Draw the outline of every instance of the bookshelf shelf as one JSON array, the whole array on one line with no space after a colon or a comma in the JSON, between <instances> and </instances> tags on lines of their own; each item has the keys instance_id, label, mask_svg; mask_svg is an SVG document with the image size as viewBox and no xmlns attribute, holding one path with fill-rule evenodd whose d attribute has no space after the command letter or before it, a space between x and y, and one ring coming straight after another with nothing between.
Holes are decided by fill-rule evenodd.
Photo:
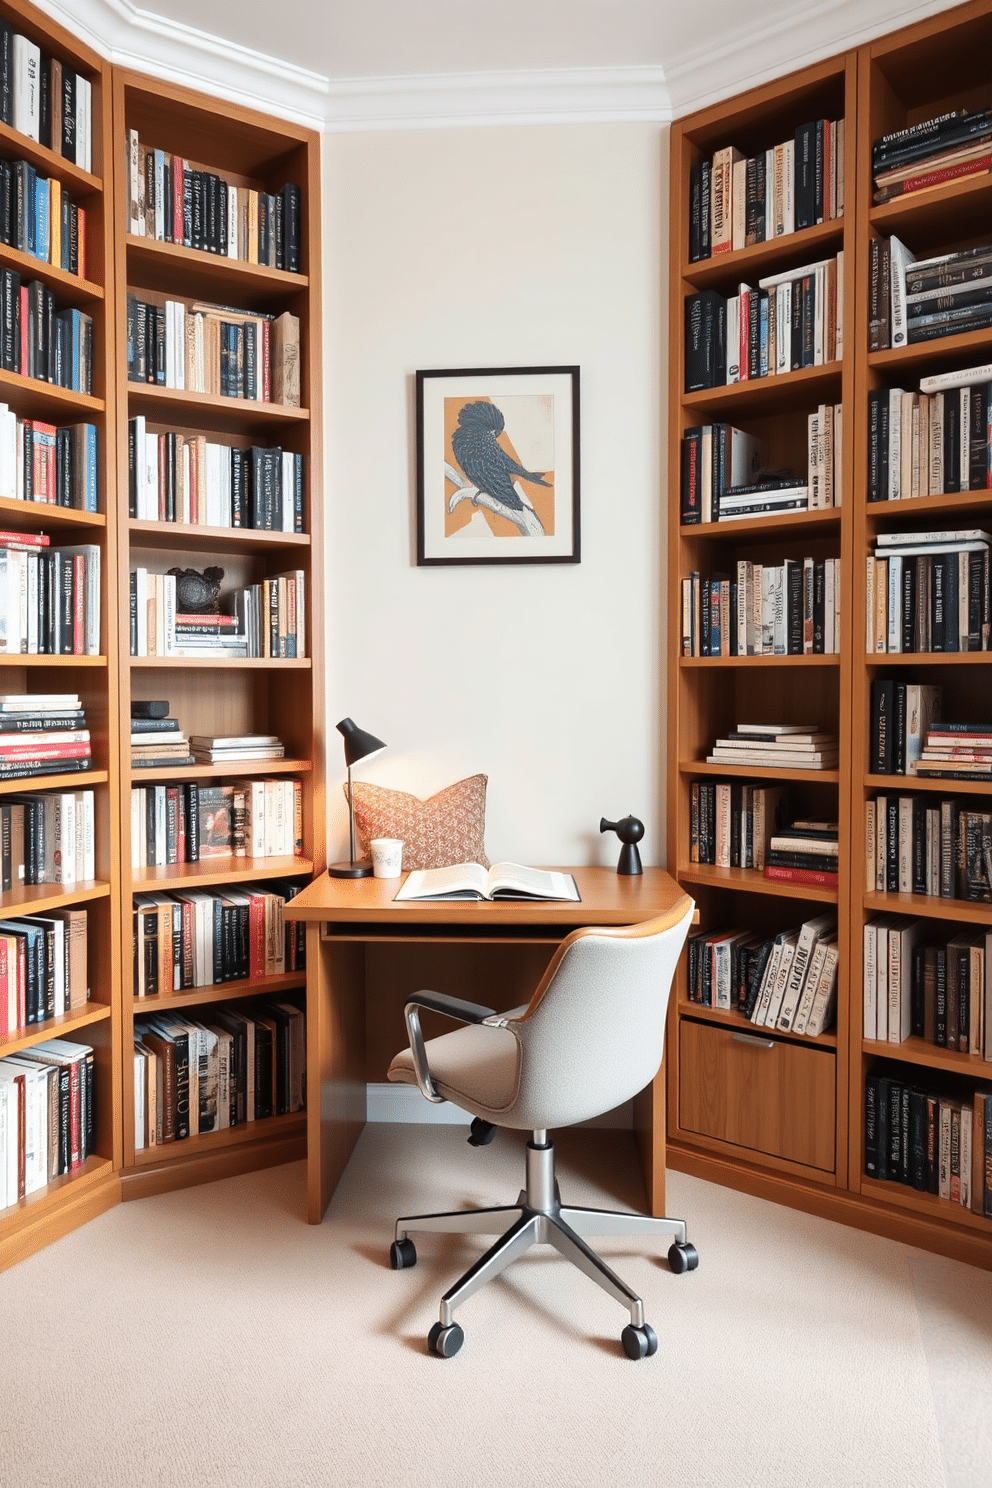
<instances>
[{"instance_id":1,"label":"bookshelf shelf","mask_svg":"<svg viewBox=\"0 0 992 1488\"><path fill-rule=\"evenodd\" d=\"M707 1006L686 999L679 1004L680 1012L685 1016L697 1020L736 1030L744 1034L757 1037L770 1036L772 1031L759 1028L741 1013ZM834 1033L825 1033L812 1038L775 1030L776 1040L805 1047L818 1047L826 1049L836 1049L837 1039Z\"/></svg>"},{"instance_id":2,"label":"bookshelf shelf","mask_svg":"<svg viewBox=\"0 0 992 1488\"><path fill-rule=\"evenodd\" d=\"M862 1046L864 1054L876 1058L893 1059L904 1062L983 1079L987 1078L987 1063L980 1056L947 1049L914 1037L900 1042L882 1042L863 1039Z\"/></svg>"},{"instance_id":3,"label":"bookshelf shelf","mask_svg":"<svg viewBox=\"0 0 992 1488\"><path fill-rule=\"evenodd\" d=\"M989 906L968 901L907 893L887 892L866 892L863 897L864 908L873 912L908 914L945 921L950 920L979 924L987 924L990 916Z\"/></svg>"},{"instance_id":4,"label":"bookshelf shelf","mask_svg":"<svg viewBox=\"0 0 992 1488\"><path fill-rule=\"evenodd\" d=\"M73 1037L96 1024L109 1021L113 1016L113 1009L109 1006L91 1002L85 1009L59 1015L12 1034L0 1035L0 1058L21 1051L40 1041L55 1037Z\"/></svg>"},{"instance_id":5,"label":"bookshelf shelf","mask_svg":"<svg viewBox=\"0 0 992 1488\"><path fill-rule=\"evenodd\" d=\"M50 535L61 532L79 534L81 540L92 541L92 535L107 526L106 516L101 513L89 513L51 505L8 498L0 498L0 525L8 530L29 531L44 531Z\"/></svg>"},{"instance_id":6,"label":"bookshelf shelf","mask_svg":"<svg viewBox=\"0 0 992 1488\"><path fill-rule=\"evenodd\" d=\"M698 760L679 763L679 773L687 777L710 775L766 780L777 780L816 783L837 784L840 778L838 770L803 770L787 769L764 766L734 766L719 764L709 764L704 761Z\"/></svg>"},{"instance_id":7,"label":"bookshelf shelf","mask_svg":"<svg viewBox=\"0 0 992 1488\"><path fill-rule=\"evenodd\" d=\"M839 512L835 508L737 520L686 525L679 526L679 536L683 541L718 540L730 542L742 537L766 537L771 540L817 534L839 532L840 520Z\"/></svg>"},{"instance_id":8,"label":"bookshelf shelf","mask_svg":"<svg viewBox=\"0 0 992 1488\"><path fill-rule=\"evenodd\" d=\"M295 775L313 770L313 760L281 759L273 761L247 761L240 764L182 766L176 770L163 767L148 769L131 767L131 785L158 783L165 781L210 780L228 779L233 776Z\"/></svg>"},{"instance_id":9,"label":"bookshelf shelf","mask_svg":"<svg viewBox=\"0 0 992 1488\"><path fill-rule=\"evenodd\" d=\"M990 783L977 780L957 780L945 778L937 778L931 779L919 776L894 775L890 776L877 774L866 773L863 778L863 784L867 789L885 792L913 790L950 795L979 794L989 795Z\"/></svg>"},{"instance_id":10,"label":"bookshelf shelf","mask_svg":"<svg viewBox=\"0 0 992 1488\"><path fill-rule=\"evenodd\" d=\"M135 1152L132 1166L135 1171L165 1163L169 1159L179 1156L187 1165L203 1155L251 1145L262 1139L294 1137L298 1139L305 1136L306 1118L304 1113L262 1118L239 1124L233 1127L189 1137L184 1141L145 1148Z\"/></svg>"},{"instance_id":11,"label":"bookshelf shelf","mask_svg":"<svg viewBox=\"0 0 992 1488\"><path fill-rule=\"evenodd\" d=\"M839 656L835 654L814 654L816 655L731 656L709 657L679 657L679 667L692 670L700 668L721 668L766 669L784 666L815 667L835 667L839 665Z\"/></svg>"},{"instance_id":12,"label":"bookshelf shelf","mask_svg":"<svg viewBox=\"0 0 992 1488\"><path fill-rule=\"evenodd\" d=\"M897 519L901 525L903 521L964 514L975 514L987 510L990 498L987 490L936 494L906 501L900 500L872 503L867 507L867 519L870 524L876 519Z\"/></svg>"},{"instance_id":13,"label":"bookshelf shelf","mask_svg":"<svg viewBox=\"0 0 992 1488\"><path fill-rule=\"evenodd\" d=\"M984 1237L992 1238L992 1221L947 1200L912 1189L898 1182L878 1182L864 1178L861 1185L861 1192L866 1196L907 1211L913 1211L930 1219L941 1221L946 1228L945 1245L955 1246L955 1231L960 1227L981 1233ZM984 1250L969 1255L972 1264L984 1264Z\"/></svg>"},{"instance_id":14,"label":"bookshelf shelf","mask_svg":"<svg viewBox=\"0 0 992 1488\"><path fill-rule=\"evenodd\" d=\"M758 278L794 264L799 265L829 256L843 245L844 218L835 218L808 228L755 245L695 262L684 261L681 270L683 279L699 288L708 288Z\"/></svg>"},{"instance_id":15,"label":"bookshelf shelf","mask_svg":"<svg viewBox=\"0 0 992 1488\"><path fill-rule=\"evenodd\" d=\"M768 879L759 870L721 867L688 863L680 865L677 875L682 882L786 898L809 899L826 904L837 904L837 890L808 884L797 884L784 880Z\"/></svg>"},{"instance_id":16,"label":"bookshelf shelf","mask_svg":"<svg viewBox=\"0 0 992 1488\"><path fill-rule=\"evenodd\" d=\"M896 379L908 373L911 377L922 368L935 372L986 360L992 341L992 331L979 329L921 343L867 353L867 365L871 371Z\"/></svg>"},{"instance_id":17,"label":"bookshelf shelf","mask_svg":"<svg viewBox=\"0 0 992 1488\"><path fill-rule=\"evenodd\" d=\"M904 652L875 652L865 653L866 665L884 670L894 666L908 665L916 668L934 666L987 666L992 664L992 653L979 651L969 652Z\"/></svg>"},{"instance_id":18,"label":"bookshelf shelf","mask_svg":"<svg viewBox=\"0 0 992 1488\"><path fill-rule=\"evenodd\" d=\"M33 416L55 421L92 419L106 412L104 400L98 397L64 388L11 371L0 369L0 397L20 414L31 408L35 410Z\"/></svg>"},{"instance_id":19,"label":"bookshelf shelf","mask_svg":"<svg viewBox=\"0 0 992 1488\"><path fill-rule=\"evenodd\" d=\"M60 179L80 201L86 197L103 195L103 178L85 170L7 124L0 123L0 152L5 158L26 160L43 175ZM20 18L27 15L27 8L5 3L4 10L16 27ZM70 47L61 46L51 49L64 56L71 51L80 52L80 44L73 39ZM97 134L97 88L94 86L94 147L98 144ZM78 69L87 74L98 70L94 63ZM23 26L24 33L29 35L29 27ZM33 39L45 45L36 34ZM61 37L68 37L66 32L58 32Z\"/></svg>"},{"instance_id":20,"label":"bookshelf shelf","mask_svg":"<svg viewBox=\"0 0 992 1488\"><path fill-rule=\"evenodd\" d=\"M102 302L105 296L103 286L83 278L8 245L2 245L4 265L19 273L24 284L36 279L49 286L56 293L60 304L68 303L80 306Z\"/></svg>"},{"instance_id":21,"label":"bookshelf shelf","mask_svg":"<svg viewBox=\"0 0 992 1488\"><path fill-rule=\"evenodd\" d=\"M278 996L306 985L306 971L302 971L270 976L256 980L236 980L195 989L180 990L170 995L158 994L135 999L134 1009L137 1014L147 1013L170 1008L202 1006L252 997Z\"/></svg>"},{"instance_id":22,"label":"bookshelf shelf","mask_svg":"<svg viewBox=\"0 0 992 1488\"><path fill-rule=\"evenodd\" d=\"M259 859L211 857L192 863L133 869L131 876L135 891L171 885L203 888L211 885L248 882L261 879L293 876L308 877L314 873L314 863L308 859L294 856L274 856Z\"/></svg>"},{"instance_id":23,"label":"bookshelf shelf","mask_svg":"<svg viewBox=\"0 0 992 1488\"><path fill-rule=\"evenodd\" d=\"M731 421L736 418L755 418L813 408L820 402L839 402L841 367L838 362L778 375L745 380L735 384L719 386L683 394L682 402L686 411L699 415L699 419L718 418L724 413Z\"/></svg>"},{"instance_id":24,"label":"bookshelf shelf","mask_svg":"<svg viewBox=\"0 0 992 1488\"><path fill-rule=\"evenodd\" d=\"M282 551L294 548L306 549L311 546L310 534L296 534L243 528L213 527L176 523L161 523L131 519L129 526L132 544L139 547L174 549L180 543L190 552L242 551L247 552L270 548Z\"/></svg>"},{"instance_id":25,"label":"bookshelf shelf","mask_svg":"<svg viewBox=\"0 0 992 1488\"><path fill-rule=\"evenodd\" d=\"M0 797L6 794L22 792L29 789L52 790L59 790L82 788L82 782L86 782L86 788L108 785L109 777L107 772L98 770L82 773L28 777L17 779L0 781Z\"/></svg>"},{"instance_id":26,"label":"bookshelf shelf","mask_svg":"<svg viewBox=\"0 0 992 1488\"><path fill-rule=\"evenodd\" d=\"M204 671L223 669L230 670L232 664L230 659L207 657L141 657L127 657L133 671L150 670L168 670L175 671L178 666L185 670ZM312 663L309 657L291 659L283 658L262 657L256 658L239 659L235 664L239 670L254 671L311 671Z\"/></svg>"},{"instance_id":27,"label":"bookshelf shelf","mask_svg":"<svg viewBox=\"0 0 992 1488\"><path fill-rule=\"evenodd\" d=\"M181 274L184 296L197 295L200 289L212 294L218 287L227 292L236 290L239 305L243 303L250 308L268 308L271 304L305 294L310 285L306 275L212 254L173 243L128 236L126 246L129 281L145 289L174 289L177 274ZM258 300L258 307L251 304L253 298Z\"/></svg>"},{"instance_id":28,"label":"bookshelf shelf","mask_svg":"<svg viewBox=\"0 0 992 1488\"><path fill-rule=\"evenodd\" d=\"M211 427L215 432L226 434L309 423L311 415L307 408L253 400L231 398L134 382L127 384L129 405L133 413L144 413L148 418L163 422L171 421L190 427Z\"/></svg>"}]
</instances>

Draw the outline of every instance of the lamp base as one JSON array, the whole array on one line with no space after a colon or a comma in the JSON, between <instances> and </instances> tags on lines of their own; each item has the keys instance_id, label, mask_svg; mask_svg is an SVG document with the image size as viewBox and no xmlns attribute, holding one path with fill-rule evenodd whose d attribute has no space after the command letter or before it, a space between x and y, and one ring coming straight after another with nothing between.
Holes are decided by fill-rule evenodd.
<instances>
[{"instance_id":1,"label":"lamp base","mask_svg":"<svg viewBox=\"0 0 992 1488\"><path fill-rule=\"evenodd\" d=\"M328 876L349 879L358 879L373 876L373 866L370 862L352 861L345 861L329 865L326 871Z\"/></svg>"}]
</instances>

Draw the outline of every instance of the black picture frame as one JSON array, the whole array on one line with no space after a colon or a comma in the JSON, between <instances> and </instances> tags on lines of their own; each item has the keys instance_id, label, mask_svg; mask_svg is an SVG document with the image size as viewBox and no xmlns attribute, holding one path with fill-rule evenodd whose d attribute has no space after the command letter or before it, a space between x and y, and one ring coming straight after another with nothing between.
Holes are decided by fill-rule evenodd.
<instances>
[{"instance_id":1,"label":"black picture frame","mask_svg":"<svg viewBox=\"0 0 992 1488\"><path fill-rule=\"evenodd\" d=\"M580 443L578 366L417 370L416 376L417 502L417 566L574 563L580 562Z\"/></svg>"}]
</instances>

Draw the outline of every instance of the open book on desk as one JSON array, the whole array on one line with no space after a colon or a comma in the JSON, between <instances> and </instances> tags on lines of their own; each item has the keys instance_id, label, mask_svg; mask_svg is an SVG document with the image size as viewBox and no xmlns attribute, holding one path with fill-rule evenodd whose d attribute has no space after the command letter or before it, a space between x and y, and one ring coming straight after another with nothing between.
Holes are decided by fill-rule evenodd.
<instances>
[{"instance_id":1,"label":"open book on desk","mask_svg":"<svg viewBox=\"0 0 992 1488\"><path fill-rule=\"evenodd\" d=\"M494 864L488 871L478 863L464 863L436 869L412 871L394 898L394 902L429 900L489 900L504 899L581 901L578 889L571 874L556 871L536 869L508 862Z\"/></svg>"}]
</instances>

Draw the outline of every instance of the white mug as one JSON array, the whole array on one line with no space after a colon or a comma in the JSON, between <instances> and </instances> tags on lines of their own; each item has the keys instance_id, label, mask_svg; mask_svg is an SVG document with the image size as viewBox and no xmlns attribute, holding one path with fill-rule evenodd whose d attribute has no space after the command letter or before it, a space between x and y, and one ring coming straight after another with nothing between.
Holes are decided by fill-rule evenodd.
<instances>
[{"instance_id":1,"label":"white mug","mask_svg":"<svg viewBox=\"0 0 992 1488\"><path fill-rule=\"evenodd\" d=\"M371 840L370 845L374 877L382 879L394 879L399 877L402 871L403 841L398 839L381 838Z\"/></svg>"}]
</instances>

